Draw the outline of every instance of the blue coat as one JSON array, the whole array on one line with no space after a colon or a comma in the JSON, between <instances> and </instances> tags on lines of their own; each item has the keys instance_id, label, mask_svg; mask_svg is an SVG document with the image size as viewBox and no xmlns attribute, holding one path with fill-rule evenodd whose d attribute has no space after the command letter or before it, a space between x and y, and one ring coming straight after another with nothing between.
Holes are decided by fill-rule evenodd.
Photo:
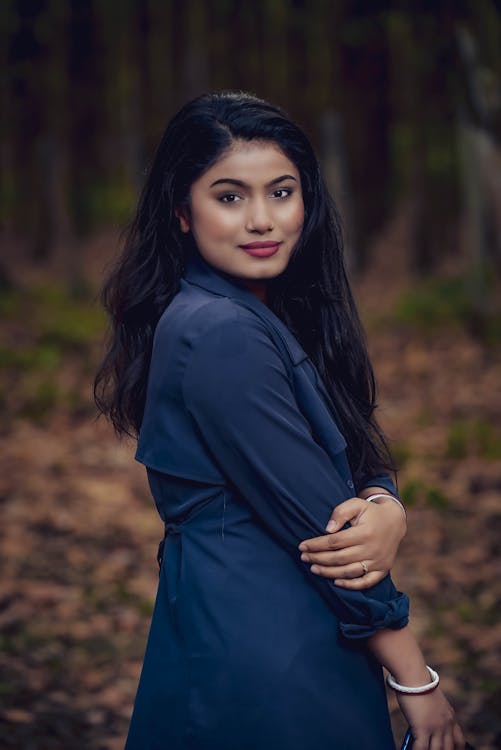
<instances>
[{"instance_id":1,"label":"blue coat","mask_svg":"<svg viewBox=\"0 0 501 750\"><path fill-rule=\"evenodd\" d=\"M126 750L352 750L394 749L381 669L364 646L364 638L382 627L402 628L408 619L408 598L396 590L389 576L367 592L346 591L310 571L308 564L300 561L299 542L323 534L333 508L365 486L376 485L396 491L388 475L369 476L355 488L345 453L346 443L336 423L335 408L315 368L287 327L253 294L228 275L215 270L197 254L189 261L180 289L160 319L155 334L145 411L136 458L146 465L152 494L165 527L165 538L159 549L160 572L158 592Z\"/></svg>"}]
</instances>

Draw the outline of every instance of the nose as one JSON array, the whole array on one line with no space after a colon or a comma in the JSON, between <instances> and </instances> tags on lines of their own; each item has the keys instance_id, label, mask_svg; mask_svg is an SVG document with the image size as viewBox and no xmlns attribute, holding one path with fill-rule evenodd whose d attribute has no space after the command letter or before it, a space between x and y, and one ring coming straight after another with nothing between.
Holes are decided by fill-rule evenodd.
<instances>
[{"instance_id":1,"label":"nose","mask_svg":"<svg viewBox=\"0 0 501 750\"><path fill-rule=\"evenodd\" d=\"M273 220L266 199L256 199L249 202L249 206L246 221L246 227L247 231L261 234L270 231L274 228Z\"/></svg>"}]
</instances>

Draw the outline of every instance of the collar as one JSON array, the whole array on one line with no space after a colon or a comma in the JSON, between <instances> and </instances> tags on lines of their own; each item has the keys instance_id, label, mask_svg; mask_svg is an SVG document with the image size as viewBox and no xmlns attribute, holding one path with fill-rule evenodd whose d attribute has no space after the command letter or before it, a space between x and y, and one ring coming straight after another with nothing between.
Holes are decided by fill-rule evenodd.
<instances>
[{"instance_id":1,"label":"collar","mask_svg":"<svg viewBox=\"0 0 501 750\"><path fill-rule=\"evenodd\" d=\"M185 280L214 294L230 298L235 300L258 315L266 323L272 326L280 336L287 349L292 360L296 366L308 356L284 323L259 299L234 277L214 268L195 250L187 261L184 276Z\"/></svg>"}]
</instances>

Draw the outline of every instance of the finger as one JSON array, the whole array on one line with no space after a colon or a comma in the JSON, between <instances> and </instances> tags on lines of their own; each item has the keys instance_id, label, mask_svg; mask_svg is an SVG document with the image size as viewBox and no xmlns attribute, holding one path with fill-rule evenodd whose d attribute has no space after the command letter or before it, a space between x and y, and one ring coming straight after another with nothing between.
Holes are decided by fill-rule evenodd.
<instances>
[{"instance_id":1,"label":"finger","mask_svg":"<svg viewBox=\"0 0 501 750\"><path fill-rule=\"evenodd\" d=\"M367 506L367 502L360 498L354 497L345 501L334 508L327 526L327 531L332 532L343 527L345 523L348 523L357 517Z\"/></svg>"},{"instance_id":2,"label":"finger","mask_svg":"<svg viewBox=\"0 0 501 750\"><path fill-rule=\"evenodd\" d=\"M431 740L429 744L429 750L444 750L443 734L442 730L435 730L431 736Z\"/></svg>"},{"instance_id":3,"label":"finger","mask_svg":"<svg viewBox=\"0 0 501 750\"><path fill-rule=\"evenodd\" d=\"M317 563L320 565L338 567L358 562L362 559L366 559L369 563L369 558L364 557L363 553L366 551L363 547L357 546L335 551L332 550L319 552L305 552L301 553L301 558L302 562Z\"/></svg>"},{"instance_id":4,"label":"finger","mask_svg":"<svg viewBox=\"0 0 501 750\"><path fill-rule=\"evenodd\" d=\"M372 571L362 577L350 580L346 579L334 579L334 583L341 588L353 590L363 590L375 585L381 581L386 576L387 572L377 571Z\"/></svg>"},{"instance_id":5,"label":"finger","mask_svg":"<svg viewBox=\"0 0 501 750\"><path fill-rule=\"evenodd\" d=\"M316 564L311 567L311 572L332 579L354 579L365 575L364 570L360 562L357 562L349 565L338 567L325 566Z\"/></svg>"},{"instance_id":6,"label":"finger","mask_svg":"<svg viewBox=\"0 0 501 750\"><path fill-rule=\"evenodd\" d=\"M465 739L462 731L459 725L455 723L453 728L454 750L464 750L465 746Z\"/></svg>"},{"instance_id":7,"label":"finger","mask_svg":"<svg viewBox=\"0 0 501 750\"><path fill-rule=\"evenodd\" d=\"M454 750L453 727L452 723L444 733L443 740L443 746L444 750Z\"/></svg>"},{"instance_id":8,"label":"finger","mask_svg":"<svg viewBox=\"0 0 501 750\"><path fill-rule=\"evenodd\" d=\"M429 750L429 743L430 735L427 733L423 733L420 735L416 734L413 745L412 746L413 750Z\"/></svg>"},{"instance_id":9,"label":"finger","mask_svg":"<svg viewBox=\"0 0 501 750\"><path fill-rule=\"evenodd\" d=\"M299 546L300 551L313 551L318 552L320 551L341 549L363 543L367 540L367 533L363 528L351 527L333 534L326 534L317 537L304 540Z\"/></svg>"}]
</instances>

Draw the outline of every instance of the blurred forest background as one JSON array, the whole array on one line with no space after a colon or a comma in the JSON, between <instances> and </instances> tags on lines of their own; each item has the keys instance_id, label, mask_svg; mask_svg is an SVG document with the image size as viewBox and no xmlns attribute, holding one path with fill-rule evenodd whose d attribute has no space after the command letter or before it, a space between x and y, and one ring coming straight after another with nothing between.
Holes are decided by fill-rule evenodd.
<instances>
[{"instance_id":1,"label":"blurred forest background","mask_svg":"<svg viewBox=\"0 0 501 750\"><path fill-rule=\"evenodd\" d=\"M97 297L105 268L115 257L153 153L169 117L188 99L211 88L244 88L284 106L311 136L344 218L350 272L367 331L380 388L380 420L389 435L400 467L399 486L409 508L410 526L394 573L398 585L412 595L412 618L430 663L438 668L470 741L479 749L501 748L501 657L499 548L501 471L501 15L496 1L242 0L3 0L0 4L1 112L0 402L2 406L0 470L1 556L0 611L0 742L2 747L31 750L117 750L122 747L137 683L156 586L156 547L162 532L132 442L119 444L107 424L95 421L91 387L106 325ZM403 734L403 722L393 709L396 738Z\"/></svg>"}]
</instances>

